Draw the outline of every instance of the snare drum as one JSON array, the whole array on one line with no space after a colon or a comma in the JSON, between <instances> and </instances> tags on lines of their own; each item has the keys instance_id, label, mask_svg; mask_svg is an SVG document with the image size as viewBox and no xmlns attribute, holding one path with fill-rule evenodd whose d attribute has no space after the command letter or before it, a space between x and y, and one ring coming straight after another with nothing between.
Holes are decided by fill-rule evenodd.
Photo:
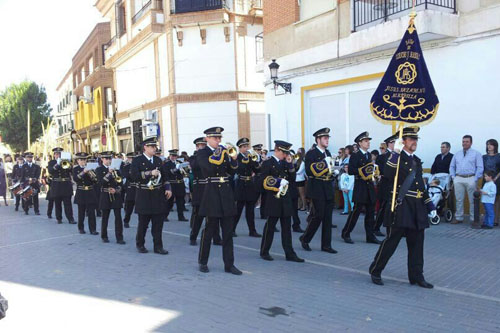
<instances>
[{"instance_id":1,"label":"snare drum","mask_svg":"<svg viewBox=\"0 0 500 333\"><path fill-rule=\"evenodd\" d=\"M10 189L13 193L13 194L17 196L19 193L19 192L23 190L22 185L21 187L21 182L18 182L13 185L9 187L9 191Z\"/></svg>"},{"instance_id":2,"label":"snare drum","mask_svg":"<svg viewBox=\"0 0 500 333\"><path fill-rule=\"evenodd\" d=\"M23 200L29 200L32 196L36 194L36 189L28 185L28 186L23 189L20 193L21 197L22 195Z\"/></svg>"}]
</instances>

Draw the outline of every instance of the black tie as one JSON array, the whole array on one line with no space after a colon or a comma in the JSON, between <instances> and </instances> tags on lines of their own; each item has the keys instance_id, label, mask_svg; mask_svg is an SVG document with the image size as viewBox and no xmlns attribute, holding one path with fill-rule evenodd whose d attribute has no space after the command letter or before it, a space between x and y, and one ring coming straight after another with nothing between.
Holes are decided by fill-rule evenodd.
<instances>
[{"instance_id":1,"label":"black tie","mask_svg":"<svg viewBox=\"0 0 500 333\"><path fill-rule=\"evenodd\" d=\"M466 152L468 151L464 150L463 153L464 151L464 158L466 156Z\"/></svg>"},{"instance_id":2,"label":"black tie","mask_svg":"<svg viewBox=\"0 0 500 333\"><path fill-rule=\"evenodd\" d=\"M365 155L367 160L370 160L370 154L367 152Z\"/></svg>"}]
</instances>

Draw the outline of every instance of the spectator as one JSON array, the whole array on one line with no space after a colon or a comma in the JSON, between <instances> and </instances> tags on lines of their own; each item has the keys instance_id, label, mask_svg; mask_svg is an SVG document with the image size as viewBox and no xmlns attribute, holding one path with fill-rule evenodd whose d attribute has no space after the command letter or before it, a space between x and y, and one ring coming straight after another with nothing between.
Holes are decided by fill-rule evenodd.
<instances>
[{"instance_id":1,"label":"spectator","mask_svg":"<svg viewBox=\"0 0 500 333\"><path fill-rule=\"evenodd\" d=\"M449 168L450 170L450 165L453 155L450 151L451 146L449 142L442 142L441 145L441 153L436 156L431 168L431 174L442 173L450 173Z\"/></svg>"},{"instance_id":2,"label":"spectator","mask_svg":"<svg viewBox=\"0 0 500 333\"><path fill-rule=\"evenodd\" d=\"M359 149L358 143L357 145L356 143L352 145L353 150L352 153L352 154L357 152Z\"/></svg>"},{"instance_id":3,"label":"spectator","mask_svg":"<svg viewBox=\"0 0 500 333\"><path fill-rule=\"evenodd\" d=\"M352 145L349 145L344 148L344 158L342 162L342 165L348 165L349 163L350 156L353 154L354 150Z\"/></svg>"},{"instance_id":4,"label":"spectator","mask_svg":"<svg viewBox=\"0 0 500 333\"><path fill-rule=\"evenodd\" d=\"M344 200L344 207L343 211L340 215L348 215L349 213L349 206L352 211L353 207L353 204L352 199L354 184L354 176L348 174L348 164L344 164L344 172L341 174L340 179L340 188L342 192Z\"/></svg>"},{"instance_id":5,"label":"spectator","mask_svg":"<svg viewBox=\"0 0 500 333\"><path fill-rule=\"evenodd\" d=\"M372 150L371 153L371 157L373 162L375 163L377 159L379 156L380 155L378 150Z\"/></svg>"},{"instance_id":6,"label":"spectator","mask_svg":"<svg viewBox=\"0 0 500 333\"><path fill-rule=\"evenodd\" d=\"M484 178L485 182L481 191L482 196L481 197L481 201L483 204L485 211L485 215L484 222L481 228L488 229L492 229L495 219L494 204L497 191L497 188L493 180L496 174L491 170L487 170L484 174Z\"/></svg>"},{"instance_id":7,"label":"spectator","mask_svg":"<svg viewBox=\"0 0 500 333\"><path fill-rule=\"evenodd\" d=\"M493 172L493 181L496 185L497 189L496 193L497 195L494 206L495 218L494 222L493 222L495 226L498 225L498 218L500 214L500 201L498 197L500 194L499 185L500 187L500 155L498 152L498 144L497 140L493 139L489 139L486 143L486 153L483 157L484 171L489 171Z\"/></svg>"},{"instance_id":8,"label":"spectator","mask_svg":"<svg viewBox=\"0 0 500 333\"><path fill-rule=\"evenodd\" d=\"M305 153L305 148L299 148L297 153L299 157L297 161L297 167L298 169L296 173L296 184L298 189L300 201L299 204L299 211L306 211L307 207L307 203L305 193L306 176L304 159Z\"/></svg>"},{"instance_id":9,"label":"spectator","mask_svg":"<svg viewBox=\"0 0 500 333\"><path fill-rule=\"evenodd\" d=\"M344 160L344 148L339 148L337 156L335 158L335 166L339 166L341 165L343 160Z\"/></svg>"},{"instance_id":10,"label":"spectator","mask_svg":"<svg viewBox=\"0 0 500 333\"><path fill-rule=\"evenodd\" d=\"M456 213L455 220L452 224L462 223L464 219L464 202L465 196L467 193L469 204L469 217L472 222L474 218L473 194L477 187L477 182L483 173L483 160L481 154L477 151L471 148L472 142L472 136L466 134L462 139L462 150L457 152L452 158L450 165L450 174L454 181L456 204Z\"/></svg>"},{"instance_id":11,"label":"spectator","mask_svg":"<svg viewBox=\"0 0 500 333\"><path fill-rule=\"evenodd\" d=\"M384 142L383 141L380 145L379 149L380 151L380 155L382 155L386 153L387 149L387 144Z\"/></svg>"}]
</instances>

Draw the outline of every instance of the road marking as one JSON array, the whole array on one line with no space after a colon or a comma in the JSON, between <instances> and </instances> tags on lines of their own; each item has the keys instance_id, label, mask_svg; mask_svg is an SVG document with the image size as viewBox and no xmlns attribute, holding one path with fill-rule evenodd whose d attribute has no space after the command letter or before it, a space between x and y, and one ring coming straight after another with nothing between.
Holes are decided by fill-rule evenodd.
<instances>
[{"instance_id":1,"label":"road marking","mask_svg":"<svg viewBox=\"0 0 500 333\"><path fill-rule=\"evenodd\" d=\"M457 295L471 297L479 299L484 300L500 303L500 298L496 297L477 294L473 293L444 287L434 286L434 289L440 291ZM307 259L305 263L331 268L347 272L360 274L368 277L371 275L366 271L357 269L343 266L331 264L323 262ZM394 277L387 276L383 276L383 279L386 280L403 283L408 283L407 279L402 279ZM256 249L242 245L233 244L234 247L260 253L260 249ZM163 231L163 233L189 238L189 235L173 232L167 231ZM280 253L269 252L273 255L285 258L285 254Z\"/></svg>"},{"instance_id":2,"label":"road marking","mask_svg":"<svg viewBox=\"0 0 500 333\"><path fill-rule=\"evenodd\" d=\"M12 247L22 245L24 245L36 243L48 241L56 239L66 238L75 236L80 235L75 233L76 234L72 234L61 236L47 238L36 240L24 242L19 243L11 244L0 246L0 249Z\"/></svg>"}]
</instances>

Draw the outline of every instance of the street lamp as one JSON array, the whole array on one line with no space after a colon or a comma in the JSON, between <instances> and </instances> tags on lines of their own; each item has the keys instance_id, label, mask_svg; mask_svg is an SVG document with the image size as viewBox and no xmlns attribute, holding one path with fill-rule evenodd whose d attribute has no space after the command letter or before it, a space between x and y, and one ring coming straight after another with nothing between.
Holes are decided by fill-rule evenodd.
<instances>
[{"instance_id":1,"label":"street lamp","mask_svg":"<svg viewBox=\"0 0 500 333\"><path fill-rule=\"evenodd\" d=\"M272 59L272 61L269 65L270 75L270 77L273 82L275 93L276 95L276 91L278 87L280 87L284 89L285 93L291 93L292 91L292 84L290 83L283 83L278 81L278 70L280 66L277 62L276 64L276 59Z\"/></svg>"}]
</instances>

